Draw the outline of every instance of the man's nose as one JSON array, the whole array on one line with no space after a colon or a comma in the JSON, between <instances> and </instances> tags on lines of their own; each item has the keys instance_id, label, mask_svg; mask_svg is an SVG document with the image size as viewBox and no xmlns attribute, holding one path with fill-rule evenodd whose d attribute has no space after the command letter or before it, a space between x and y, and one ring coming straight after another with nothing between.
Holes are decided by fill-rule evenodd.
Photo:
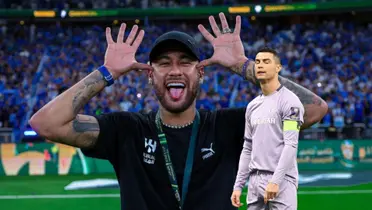
<instances>
[{"instance_id":1,"label":"man's nose","mask_svg":"<svg viewBox=\"0 0 372 210\"><path fill-rule=\"evenodd\" d=\"M178 64L173 64L173 65L169 74L169 75L174 76L178 76L182 75L182 72Z\"/></svg>"}]
</instances>

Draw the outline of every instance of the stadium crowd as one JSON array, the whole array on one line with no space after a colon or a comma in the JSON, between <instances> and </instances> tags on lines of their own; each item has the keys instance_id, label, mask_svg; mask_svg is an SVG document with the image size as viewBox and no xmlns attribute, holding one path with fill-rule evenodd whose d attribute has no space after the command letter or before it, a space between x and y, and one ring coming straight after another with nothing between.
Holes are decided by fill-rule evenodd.
<instances>
[{"instance_id":1,"label":"stadium crowd","mask_svg":"<svg viewBox=\"0 0 372 210\"><path fill-rule=\"evenodd\" d=\"M329 112L320 123L328 126L343 127L348 124L365 123L372 128L372 81L372 45L367 43L372 43L372 24L363 25L341 22L326 22L316 25L311 23L285 26L253 24L243 16L241 37L247 54L252 59L259 47L268 46L273 47L280 52L283 68L280 75L292 79L323 97L329 105ZM28 111L32 114L64 90L74 84L102 64L106 46L104 27L88 25L81 27L63 26L58 23L50 26L30 25L2 26L0 32L0 127L8 127L19 128L23 122L27 122L26 115ZM148 83L146 72L133 72L126 77L122 77L96 97L81 112L88 114L97 114L116 111L146 112L157 109L156 97ZM218 66L207 68L205 79L197 103L198 108L217 109L229 107L244 107L258 94L259 88ZM178 25L166 24L145 26L146 35L137 55L137 61L146 62L151 43L162 33L175 29L191 33L200 44L204 58L210 57L213 52L212 47L199 33L195 24L182 24ZM117 26L112 34L116 34ZM41 74L36 74L39 68ZM46 60L41 61L44 55Z\"/></svg>"},{"instance_id":2,"label":"stadium crowd","mask_svg":"<svg viewBox=\"0 0 372 210\"><path fill-rule=\"evenodd\" d=\"M189 7L200 6L204 6L223 5L232 6L244 4L265 3L285 3L308 2L343 1L341 0L107 0L103 1L89 0L27 0L29 1L21 0L14 0L10 1L4 0L0 0L0 8L21 9L55 9L59 10L66 9L104 9L131 8L168 7L180 7L185 6Z\"/></svg>"}]
</instances>

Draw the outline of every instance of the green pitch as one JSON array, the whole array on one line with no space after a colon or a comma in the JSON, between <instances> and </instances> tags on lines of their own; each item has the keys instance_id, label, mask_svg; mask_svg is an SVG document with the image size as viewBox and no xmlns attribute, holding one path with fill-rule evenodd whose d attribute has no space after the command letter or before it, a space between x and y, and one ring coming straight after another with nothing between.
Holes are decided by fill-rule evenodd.
<instances>
[{"instance_id":1,"label":"green pitch","mask_svg":"<svg viewBox=\"0 0 372 210\"><path fill-rule=\"evenodd\" d=\"M65 191L64 187L73 181L100 178L116 178L112 175L98 176L54 176L32 177L0 177L0 208L6 210L68 210L98 210L105 209L120 210L120 200L118 196L119 189L103 189L83 190ZM362 185L345 187L300 187L298 196L299 210L333 210L369 209L368 204L372 199L372 184L366 184ZM241 202L245 201L245 196ZM245 209L245 206L240 209Z\"/></svg>"}]
</instances>

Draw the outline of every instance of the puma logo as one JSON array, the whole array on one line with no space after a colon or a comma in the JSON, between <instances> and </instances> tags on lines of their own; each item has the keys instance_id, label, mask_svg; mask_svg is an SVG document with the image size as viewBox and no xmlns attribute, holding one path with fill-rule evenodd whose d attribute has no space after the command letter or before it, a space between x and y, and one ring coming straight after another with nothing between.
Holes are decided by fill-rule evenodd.
<instances>
[{"instance_id":1,"label":"puma logo","mask_svg":"<svg viewBox=\"0 0 372 210\"><path fill-rule=\"evenodd\" d=\"M213 149L213 143L211 143L210 146L210 148L202 148L201 151L202 153L207 152L209 152L202 156L203 160L204 160L210 157L215 154L215 151Z\"/></svg>"}]
</instances>

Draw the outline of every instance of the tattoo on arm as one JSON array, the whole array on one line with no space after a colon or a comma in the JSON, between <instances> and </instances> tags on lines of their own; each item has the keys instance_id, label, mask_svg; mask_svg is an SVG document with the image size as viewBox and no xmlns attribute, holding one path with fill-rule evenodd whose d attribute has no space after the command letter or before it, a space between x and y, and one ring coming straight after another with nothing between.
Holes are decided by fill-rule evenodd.
<instances>
[{"instance_id":1,"label":"tattoo on arm","mask_svg":"<svg viewBox=\"0 0 372 210\"><path fill-rule=\"evenodd\" d=\"M99 90L105 82L102 75L97 71L92 75L84 80L84 84L80 86L75 95L73 98L72 105L73 112L76 116L78 113L82 108Z\"/></svg>"},{"instance_id":2,"label":"tattoo on arm","mask_svg":"<svg viewBox=\"0 0 372 210\"><path fill-rule=\"evenodd\" d=\"M248 63L246 70L246 74L244 78L245 79L251 82L256 85L258 84L257 79L256 79L254 70L255 62L253 61L249 61L249 65ZM231 70L235 73L241 75L243 71L243 67L246 60L245 60L241 62L236 66L232 67Z\"/></svg>"},{"instance_id":3,"label":"tattoo on arm","mask_svg":"<svg viewBox=\"0 0 372 210\"><path fill-rule=\"evenodd\" d=\"M304 106L305 110L304 117L304 123L301 127L301 129L305 129L309 127L315 123L321 120L328 108L327 107L326 103L318 96L314 93L307 89L299 85L288 79L279 76L279 79L280 83L296 94Z\"/></svg>"},{"instance_id":4,"label":"tattoo on arm","mask_svg":"<svg viewBox=\"0 0 372 210\"><path fill-rule=\"evenodd\" d=\"M75 132L80 133L81 133L89 131L99 131L99 125L94 121L90 118L86 118L86 119L80 117L80 115L77 115L75 119L73 121L73 128Z\"/></svg>"},{"instance_id":5,"label":"tattoo on arm","mask_svg":"<svg viewBox=\"0 0 372 210\"><path fill-rule=\"evenodd\" d=\"M97 140L98 134L100 130L99 125L95 118L91 116L77 115L75 119L73 120L72 125L74 136L75 136L74 141L75 143L72 145L76 145L81 148L88 148L94 146Z\"/></svg>"},{"instance_id":6,"label":"tattoo on arm","mask_svg":"<svg viewBox=\"0 0 372 210\"><path fill-rule=\"evenodd\" d=\"M72 134L71 138L72 142L68 144L83 148L88 148L93 146L97 140L99 132L99 126L97 121L93 116L78 115L79 111L87 104L89 100L97 94L104 86L105 82L101 73L96 71L82 81L84 83L79 86L73 98L71 107L73 112L76 117L72 122Z\"/></svg>"},{"instance_id":7,"label":"tattoo on arm","mask_svg":"<svg viewBox=\"0 0 372 210\"><path fill-rule=\"evenodd\" d=\"M286 87L297 95L301 101L303 105L313 104L315 105L319 105L319 107L322 103L322 99L318 96L309 90L288 79L279 76L279 79L280 83Z\"/></svg>"}]
</instances>

